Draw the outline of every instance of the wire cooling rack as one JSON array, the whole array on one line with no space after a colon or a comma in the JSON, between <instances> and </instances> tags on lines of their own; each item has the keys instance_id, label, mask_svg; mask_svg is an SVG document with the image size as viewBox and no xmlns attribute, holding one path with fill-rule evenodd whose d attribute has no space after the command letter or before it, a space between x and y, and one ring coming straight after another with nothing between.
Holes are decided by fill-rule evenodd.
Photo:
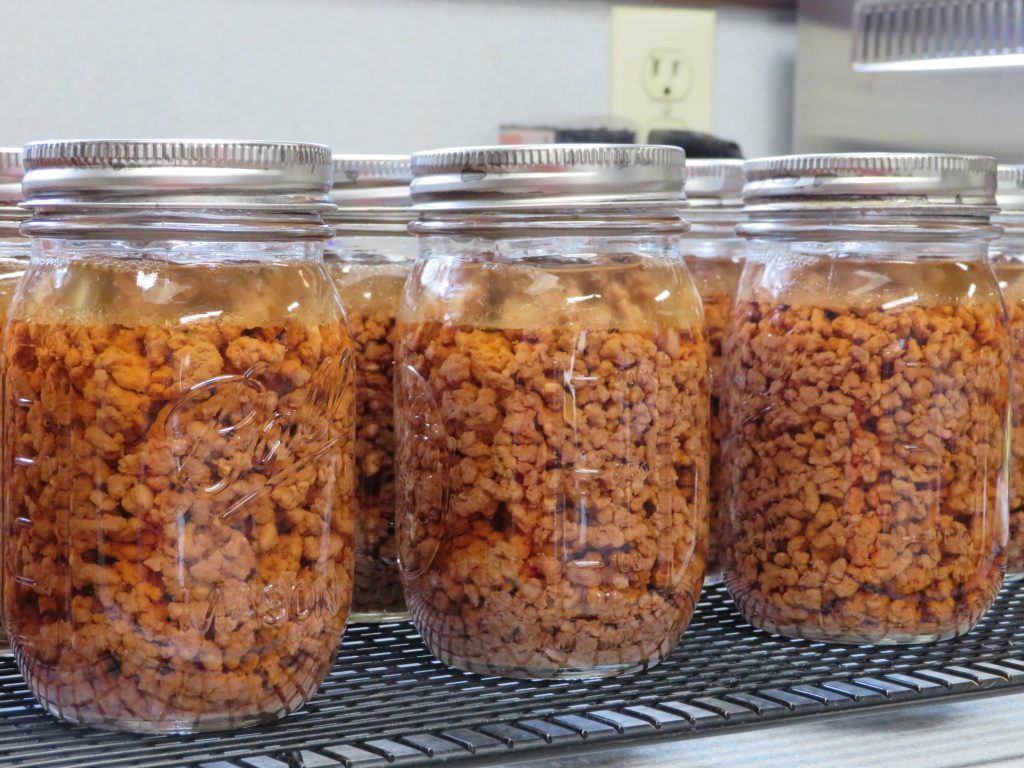
<instances>
[{"instance_id":1,"label":"wire cooling rack","mask_svg":"<svg viewBox=\"0 0 1024 768\"><path fill-rule=\"evenodd\" d=\"M523 681L453 671L431 657L410 623L356 624L348 628L332 672L316 696L302 710L275 724L232 733L191 736L143 736L111 733L60 724L36 706L11 659L0 660L0 765L56 768L85 765L224 768L326 768L337 766L423 765L465 760L481 763L570 753L676 739L891 707L1014 692L1024 684L1024 584L1024 580L1007 586L976 631L950 642L909 646L848 646L784 639L751 628L736 611L723 586L709 588L684 638L669 658L650 671L595 681Z\"/></svg>"}]
</instances>

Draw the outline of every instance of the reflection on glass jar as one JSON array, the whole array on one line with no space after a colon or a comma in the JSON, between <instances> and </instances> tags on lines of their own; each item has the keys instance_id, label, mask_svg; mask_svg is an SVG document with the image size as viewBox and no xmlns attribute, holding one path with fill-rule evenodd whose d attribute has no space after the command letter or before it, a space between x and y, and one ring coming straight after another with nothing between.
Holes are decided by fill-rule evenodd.
<instances>
[{"instance_id":1,"label":"reflection on glass jar","mask_svg":"<svg viewBox=\"0 0 1024 768\"><path fill-rule=\"evenodd\" d=\"M749 223L739 229L753 238L725 344L727 424L726 460L731 511L726 579L741 611L754 625L786 635L843 642L901 643L942 639L970 631L990 605L1002 582L1006 535L1005 498L1009 347L1001 294L986 258L995 164L984 158L867 155L779 159L747 163Z\"/></svg>"},{"instance_id":2,"label":"reflection on glass jar","mask_svg":"<svg viewBox=\"0 0 1024 768\"><path fill-rule=\"evenodd\" d=\"M28 147L27 204L34 208L32 261L11 311L4 348L6 452L4 601L17 660L34 694L49 712L72 722L129 730L186 732L236 727L281 717L303 704L326 676L348 614L352 580L353 360L340 306L320 259L326 231L319 214L330 181L327 148L304 145L219 145L218 166L209 177L195 145L101 142L91 147L72 142ZM138 219L128 200L103 206L100 215L80 216L74 191L62 186L59 173L84 152L96 170L118 161L128 184L138 175L173 177L186 159L192 162L186 211L167 214L157 235L153 215ZM225 164L246 178L247 194L281 206L280 218L243 209L232 190L217 185ZM136 187L132 194L172 210L180 200ZM110 178L98 173L87 182L109 192ZM47 201L60 196L72 203L56 213ZM260 186L273 179L289 203ZM35 169L50 169L33 186Z\"/></svg>"},{"instance_id":3,"label":"reflection on glass jar","mask_svg":"<svg viewBox=\"0 0 1024 768\"><path fill-rule=\"evenodd\" d=\"M600 147L578 157L570 147L484 150L414 155L414 198L425 207L416 228L423 236L419 260L408 285L400 319L396 403L399 547L406 595L417 629L440 660L471 671L525 677L587 677L611 675L655 664L671 651L692 615L703 578L707 530L708 377L699 298L678 254L681 152L646 148ZM531 201L532 211L486 204L467 212L461 207L498 182L511 194L544 181L559 190L572 172L583 187L572 218L561 199ZM628 197L598 211L601 191L622 195L620 183L638 176L647 178L647 208L631 211ZM474 169L451 202L442 188L450 165Z\"/></svg>"},{"instance_id":4,"label":"reflection on glass jar","mask_svg":"<svg viewBox=\"0 0 1024 768\"><path fill-rule=\"evenodd\" d=\"M0 328L4 324L9 306L27 265L30 247L28 239L19 233L20 224L28 217L28 211L16 205L21 201L21 181L23 174L21 149L2 148L0 152ZM4 625L2 604L0 604L0 655L9 655L11 651ZM0 367L4 362L0 356ZM2 551L0 551L0 562L2 562Z\"/></svg>"},{"instance_id":5,"label":"reflection on glass jar","mask_svg":"<svg viewBox=\"0 0 1024 768\"><path fill-rule=\"evenodd\" d=\"M706 582L721 581L723 527L727 514L725 507L725 474L721 465L721 445L725 435L721 402L724 386L722 363L722 344L743 266L745 243L736 233L735 228L742 220L743 160L703 160L687 161L685 190L689 205L685 213L692 226L682 237L681 247L685 261L697 287L703 306L711 376L709 517L710 533Z\"/></svg>"},{"instance_id":6,"label":"reflection on glass jar","mask_svg":"<svg viewBox=\"0 0 1024 768\"><path fill-rule=\"evenodd\" d=\"M997 202L1002 212L994 220L1003 227L1003 234L991 247L991 262L1003 293L1008 315L1012 369L1012 402L1010 442L1009 517L1009 540L1006 557L1007 579L1017 579L1024 575L1024 166L1000 166L998 170Z\"/></svg>"},{"instance_id":7,"label":"reflection on glass jar","mask_svg":"<svg viewBox=\"0 0 1024 768\"><path fill-rule=\"evenodd\" d=\"M407 232L412 215L408 186L412 176L408 156L335 155L332 197L338 208L326 218L337 230L327 245L324 258L346 310L356 365L356 565L352 620L379 621L408 618L399 575L395 528L395 453L393 391L396 318L404 284L416 255L416 239Z\"/></svg>"}]
</instances>

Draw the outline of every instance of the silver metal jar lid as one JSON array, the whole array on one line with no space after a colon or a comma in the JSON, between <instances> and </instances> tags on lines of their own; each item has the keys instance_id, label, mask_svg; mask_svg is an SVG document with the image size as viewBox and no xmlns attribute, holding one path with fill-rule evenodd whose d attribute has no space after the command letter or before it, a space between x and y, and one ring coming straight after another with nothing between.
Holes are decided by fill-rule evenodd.
<instances>
[{"instance_id":1,"label":"silver metal jar lid","mask_svg":"<svg viewBox=\"0 0 1024 768\"><path fill-rule=\"evenodd\" d=\"M27 207L97 205L152 207L210 207L319 210L331 207L327 196L331 182L330 151L325 145L239 141L153 140L68 140L29 143L24 150L25 175L23 185Z\"/></svg>"},{"instance_id":2,"label":"silver metal jar lid","mask_svg":"<svg viewBox=\"0 0 1024 768\"><path fill-rule=\"evenodd\" d=\"M967 155L865 153L785 156L746 161L744 168L747 178L743 197L751 211L787 211L810 210L826 207L880 207L898 206L919 209L955 209L956 215L990 215L995 204L996 163L993 158Z\"/></svg>"},{"instance_id":3,"label":"silver metal jar lid","mask_svg":"<svg viewBox=\"0 0 1024 768\"><path fill-rule=\"evenodd\" d=\"M24 173L24 168L22 162L22 150L18 148L0 148L0 229L5 237L16 234L20 223L28 219L30 214L28 210L20 206L22 199L22 180Z\"/></svg>"},{"instance_id":4,"label":"silver metal jar lid","mask_svg":"<svg viewBox=\"0 0 1024 768\"><path fill-rule=\"evenodd\" d=\"M340 209L354 209L362 211L380 209L410 208L413 203L408 188L413 179L410 157L406 155L333 155L333 171L334 183L331 198Z\"/></svg>"},{"instance_id":5,"label":"silver metal jar lid","mask_svg":"<svg viewBox=\"0 0 1024 768\"><path fill-rule=\"evenodd\" d=\"M686 204L682 186L685 152L678 148L665 146L594 144L519 145L444 149L417 153L412 156L413 181L411 191L416 210L421 213L482 211L497 213L559 209L626 209L656 212L677 211Z\"/></svg>"},{"instance_id":6,"label":"silver metal jar lid","mask_svg":"<svg viewBox=\"0 0 1024 768\"><path fill-rule=\"evenodd\" d=\"M997 189L996 194L997 204L1002 211L1008 213L1024 212L1024 165L999 165L997 173Z\"/></svg>"},{"instance_id":7,"label":"silver metal jar lid","mask_svg":"<svg viewBox=\"0 0 1024 768\"><path fill-rule=\"evenodd\" d=\"M36 235L63 234L189 233L196 234L325 238L332 230L322 222L321 213L334 208L329 197L332 170L329 147L314 144L234 141L152 140L69 140L30 143L25 149L24 206L33 210L33 218L23 226L23 232ZM231 212L218 219L214 212Z\"/></svg>"},{"instance_id":8,"label":"silver metal jar lid","mask_svg":"<svg viewBox=\"0 0 1024 768\"><path fill-rule=\"evenodd\" d=\"M386 235L408 235L408 224L415 218L409 188L413 177L409 155L333 155L334 185L330 196L338 208L325 215L325 220L335 225L337 235L341 237Z\"/></svg>"},{"instance_id":9,"label":"silver metal jar lid","mask_svg":"<svg viewBox=\"0 0 1024 768\"><path fill-rule=\"evenodd\" d=\"M685 179L685 194L691 208L740 208L743 204L743 192L745 180L744 161L736 159L689 159L686 163L684 175Z\"/></svg>"},{"instance_id":10,"label":"silver metal jar lid","mask_svg":"<svg viewBox=\"0 0 1024 768\"><path fill-rule=\"evenodd\" d=\"M24 173L24 168L22 162L22 150L18 148L0 148L0 206L15 206L22 200L22 180Z\"/></svg>"}]
</instances>

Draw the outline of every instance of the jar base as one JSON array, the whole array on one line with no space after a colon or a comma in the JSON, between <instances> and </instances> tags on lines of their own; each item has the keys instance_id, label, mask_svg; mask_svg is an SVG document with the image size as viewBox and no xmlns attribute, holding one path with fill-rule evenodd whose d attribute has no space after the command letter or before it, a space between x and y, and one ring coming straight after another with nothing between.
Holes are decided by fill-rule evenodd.
<instances>
[{"instance_id":1,"label":"jar base","mask_svg":"<svg viewBox=\"0 0 1024 768\"><path fill-rule=\"evenodd\" d=\"M353 611L350 615L350 623L376 623L374 624L408 621L412 618L408 611L364 611L366 612Z\"/></svg>"},{"instance_id":2,"label":"jar base","mask_svg":"<svg viewBox=\"0 0 1024 768\"><path fill-rule=\"evenodd\" d=\"M435 653L438 659L447 665L461 670L485 676L495 676L519 679L548 679L577 680L600 679L638 672L654 667L661 662L660 658L645 662L639 662L581 668L568 667L564 668L536 669L527 670L522 667L488 664L449 655Z\"/></svg>"},{"instance_id":3,"label":"jar base","mask_svg":"<svg viewBox=\"0 0 1024 768\"><path fill-rule=\"evenodd\" d=\"M198 721L194 718L190 719L170 719L158 722L134 719L110 719L83 717L63 712L46 702L38 701L47 713L61 721L73 725L81 725L105 731L134 733L148 735L191 735L224 731L234 731L256 726L268 724L287 717L293 710L274 715L262 715L247 717L230 716L205 717Z\"/></svg>"},{"instance_id":4,"label":"jar base","mask_svg":"<svg viewBox=\"0 0 1024 768\"><path fill-rule=\"evenodd\" d=\"M774 624L770 622L759 622L748 620L751 625L766 632L786 638L845 645L868 645L887 646L924 644L949 640L967 633L973 629L973 625L954 628L945 632L914 633L910 632L891 632L882 636L870 635L857 635L853 633L834 633L807 626L796 627Z\"/></svg>"},{"instance_id":5,"label":"jar base","mask_svg":"<svg viewBox=\"0 0 1024 768\"><path fill-rule=\"evenodd\" d=\"M703 583L706 586L712 586L724 583L724 573L721 569L714 572L706 572Z\"/></svg>"}]
</instances>

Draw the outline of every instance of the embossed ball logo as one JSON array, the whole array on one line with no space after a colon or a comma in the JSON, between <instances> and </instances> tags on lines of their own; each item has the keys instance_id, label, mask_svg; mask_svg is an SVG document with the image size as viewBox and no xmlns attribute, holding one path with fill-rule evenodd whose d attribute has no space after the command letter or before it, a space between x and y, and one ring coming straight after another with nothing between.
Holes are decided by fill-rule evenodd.
<instances>
[{"instance_id":1,"label":"embossed ball logo","mask_svg":"<svg viewBox=\"0 0 1024 768\"><path fill-rule=\"evenodd\" d=\"M400 566L408 578L417 578L425 573L438 553L445 535L450 498L449 465L452 459L452 452L441 412L428 384L415 368L405 364L396 371L396 465L399 469L396 486L397 536Z\"/></svg>"},{"instance_id":2,"label":"embossed ball logo","mask_svg":"<svg viewBox=\"0 0 1024 768\"><path fill-rule=\"evenodd\" d=\"M304 390L282 395L263 382L272 376L267 364L257 364L241 374L225 374L193 385L161 411L146 437L166 445L176 463L172 475L174 484L195 493L198 498L216 497L234 490L234 496L219 516L226 521L248 504L271 493L332 451L342 439L338 424L351 420L353 368L350 349L321 362Z\"/></svg>"}]
</instances>

